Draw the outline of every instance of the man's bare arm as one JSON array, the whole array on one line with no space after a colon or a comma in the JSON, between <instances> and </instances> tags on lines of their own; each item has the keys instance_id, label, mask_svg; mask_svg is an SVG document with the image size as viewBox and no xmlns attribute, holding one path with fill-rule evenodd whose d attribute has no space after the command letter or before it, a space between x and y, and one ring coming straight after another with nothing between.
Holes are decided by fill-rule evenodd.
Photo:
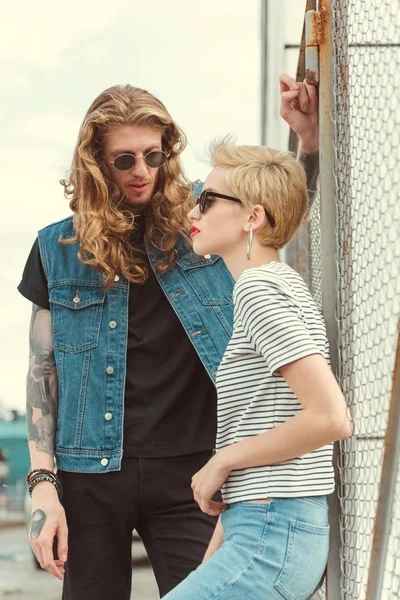
<instances>
[{"instance_id":1,"label":"man's bare arm","mask_svg":"<svg viewBox=\"0 0 400 600\"><path fill-rule=\"evenodd\" d=\"M58 391L58 384L52 337L50 311L33 304L29 336L29 369L27 379L27 430L33 468L54 468L54 449L57 415Z\"/></svg>"},{"instance_id":2,"label":"man's bare arm","mask_svg":"<svg viewBox=\"0 0 400 600\"><path fill-rule=\"evenodd\" d=\"M57 417L58 397L58 383L53 344L50 311L33 304L29 336L29 369L27 379L27 428L32 469L54 469L54 453ZM40 481L32 490L32 515L29 536L32 548L41 566L59 579L63 579L65 562L68 554L68 532L64 510L60 503L57 492L53 484L47 481ZM59 558L55 560L53 554L53 541L57 536L57 550Z\"/></svg>"}]
</instances>

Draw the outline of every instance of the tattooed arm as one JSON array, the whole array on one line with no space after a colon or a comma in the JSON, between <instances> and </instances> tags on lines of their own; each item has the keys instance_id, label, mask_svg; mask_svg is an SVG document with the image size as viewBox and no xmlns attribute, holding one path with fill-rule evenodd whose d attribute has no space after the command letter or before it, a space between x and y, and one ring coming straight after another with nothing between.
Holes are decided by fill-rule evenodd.
<instances>
[{"instance_id":1,"label":"tattooed arm","mask_svg":"<svg viewBox=\"0 0 400 600\"><path fill-rule=\"evenodd\" d=\"M27 429L32 469L54 469L54 450L57 416L58 384L53 345L50 311L33 304L29 338L29 369L27 379ZM46 480L37 484L32 491L32 518L29 536L33 550L42 567L52 573L59 579L63 579L64 566L67 556L67 528L64 510L60 503L55 487ZM57 535L57 549L59 560L53 560L53 540Z\"/></svg>"},{"instance_id":2,"label":"tattooed arm","mask_svg":"<svg viewBox=\"0 0 400 600\"><path fill-rule=\"evenodd\" d=\"M27 380L27 430L33 468L54 468L54 444L57 414L58 385L52 338L50 311L33 304L29 338L30 343L29 370Z\"/></svg>"}]
</instances>

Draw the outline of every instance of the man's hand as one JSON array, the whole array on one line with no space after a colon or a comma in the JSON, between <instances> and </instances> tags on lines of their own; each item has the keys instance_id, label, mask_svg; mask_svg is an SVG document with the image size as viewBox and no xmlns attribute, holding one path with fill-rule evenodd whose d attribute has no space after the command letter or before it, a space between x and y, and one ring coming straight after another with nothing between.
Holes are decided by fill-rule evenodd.
<instances>
[{"instance_id":1,"label":"man's hand","mask_svg":"<svg viewBox=\"0 0 400 600\"><path fill-rule=\"evenodd\" d=\"M67 545L68 532L65 514L64 510L58 498L57 492L52 484L48 482L39 482L32 491L32 514L29 535L30 542L34 553L42 568L50 572L58 579L63 580L65 570L64 565L67 559L68 551L68 543ZM57 537L57 553L58 559L55 560L53 554L53 547L54 537Z\"/></svg>"},{"instance_id":2,"label":"man's hand","mask_svg":"<svg viewBox=\"0 0 400 600\"><path fill-rule=\"evenodd\" d=\"M283 119L288 123L291 128L300 138L300 151L306 154L310 154L317 151L319 147L318 95L316 87L303 83L297 82L287 74L280 75L280 92L281 100L280 113Z\"/></svg>"},{"instance_id":3,"label":"man's hand","mask_svg":"<svg viewBox=\"0 0 400 600\"><path fill-rule=\"evenodd\" d=\"M214 455L205 466L192 477L192 482L191 486L193 491L194 498L204 513L214 516L219 515L229 506L222 502L217 502L212 500L213 495L218 492L230 473L220 463L218 459L218 455Z\"/></svg>"}]
</instances>

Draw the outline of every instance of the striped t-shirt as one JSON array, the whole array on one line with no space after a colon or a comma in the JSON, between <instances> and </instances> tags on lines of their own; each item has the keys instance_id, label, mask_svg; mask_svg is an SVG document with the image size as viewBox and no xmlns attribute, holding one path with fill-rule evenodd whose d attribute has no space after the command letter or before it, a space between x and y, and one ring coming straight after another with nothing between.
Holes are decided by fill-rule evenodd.
<instances>
[{"instance_id":1,"label":"striped t-shirt","mask_svg":"<svg viewBox=\"0 0 400 600\"><path fill-rule=\"evenodd\" d=\"M234 293L234 331L217 373L218 413L217 451L226 446L274 428L302 410L301 404L280 373L280 367L312 354L321 354L329 364L329 350L324 321L302 278L286 264L279 262L269 262L261 267L245 270L235 284ZM273 497L292 497L324 495L332 492L334 488L334 476L332 462L333 443L312 452L282 463L232 471L222 489L223 499L227 503Z\"/></svg>"}]
</instances>

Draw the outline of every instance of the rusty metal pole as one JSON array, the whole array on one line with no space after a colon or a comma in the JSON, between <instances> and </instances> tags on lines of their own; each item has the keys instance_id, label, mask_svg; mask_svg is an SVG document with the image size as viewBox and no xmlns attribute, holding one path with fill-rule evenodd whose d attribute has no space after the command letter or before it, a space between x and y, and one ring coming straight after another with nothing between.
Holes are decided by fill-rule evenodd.
<instances>
[{"instance_id":1,"label":"rusty metal pole","mask_svg":"<svg viewBox=\"0 0 400 600\"><path fill-rule=\"evenodd\" d=\"M331 0L318 0L314 23L316 40L319 47L319 112L320 134L320 184L321 206L321 257L322 279L322 307L329 340L332 369L334 373L338 373L338 335L337 308L338 295L336 286L337 276L336 201L337 197L334 166L334 130L333 113L334 109L333 80L332 16ZM340 504L338 493L328 496L330 520L330 549L327 570L327 600L341 600L340 577L340 551L341 547L340 524ZM334 454L334 463L337 485L339 482L339 472L337 466L339 447L335 443ZM308 77L313 77L313 73L308 73Z\"/></svg>"},{"instance_id":2,"label":"rusty metal pole","mask_svg":"<svg viewBox=\"0 0 400 600\"><path fill-rule=\"evenodd\" d=\"M367 587L366 600L380 600L382 595L384 575L394 507L396 486L400 455L400 330L399 328L391 399L385 439L384 456L382 468L377 509L375 520L373 543L370 561L369 574Z\"/></svg>"}]
</instances>

